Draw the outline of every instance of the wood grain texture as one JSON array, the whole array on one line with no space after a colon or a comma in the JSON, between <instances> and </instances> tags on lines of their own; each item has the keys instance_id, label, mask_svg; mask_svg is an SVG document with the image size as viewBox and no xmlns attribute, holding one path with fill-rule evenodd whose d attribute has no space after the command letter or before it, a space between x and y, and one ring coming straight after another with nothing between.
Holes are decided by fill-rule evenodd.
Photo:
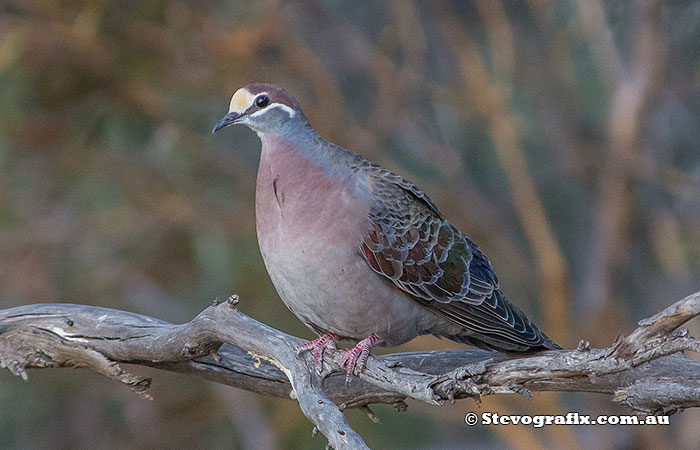
<instances>
[{"instance_id":1,"label":"wood grain texture","mask_svg":"<svg viewBox=\"0 0 700 450\"><path fill-rule=\"evenodd\" d=\"M700 313L700 291L674 304L651 318L640 321L639 328L607 348L593 349L583 342L574 350L552 350L517 359L501 353L478 350L413 352L370 357L365 371L347 387L337 363L343 351L326 351L323 370L331 374L324 377L315 374L310 355L295 357L294 348L305 341L274 329L247 316L236 308L237 296L208 307L188 323L175 325L147 316L100 307L66 304L35 304L0 311L0 365L26 380L29 368L85 367L125 384L144 397L152 380L127 373L119 364L135 364L199 376L206 379L266 395L297 399L302 410L336 449L368 448L361 437L349 425L342 412L347 407L365 408L374 403L387 403L404 410L406 397L438 405L449 400L494 394L517 393L530 397L532 391L596 392L612 395L611 399L643 414L671 414L686 408L700 406L700 363L683 356L684 351L700 351L700 343L678 327Z\"/></svg>"}]
</instances>

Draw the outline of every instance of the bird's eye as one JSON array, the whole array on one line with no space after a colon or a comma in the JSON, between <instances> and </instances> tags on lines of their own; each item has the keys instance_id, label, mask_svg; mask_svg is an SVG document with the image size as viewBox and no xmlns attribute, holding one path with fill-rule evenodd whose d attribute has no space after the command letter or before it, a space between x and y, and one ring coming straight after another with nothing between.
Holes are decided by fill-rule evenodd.
<instances>
[{"instance_id":1,"label":"bird's eye","mask_svg":"<svg viewBox=\"0 0 700 450\"><path fill-rule=\"evenodd\" d=\"M263 95L258 96L255 101L256 105L260 108L264 108L269 105L270 100L268 96L263 94Z\"/></svg>"}]
</instances>

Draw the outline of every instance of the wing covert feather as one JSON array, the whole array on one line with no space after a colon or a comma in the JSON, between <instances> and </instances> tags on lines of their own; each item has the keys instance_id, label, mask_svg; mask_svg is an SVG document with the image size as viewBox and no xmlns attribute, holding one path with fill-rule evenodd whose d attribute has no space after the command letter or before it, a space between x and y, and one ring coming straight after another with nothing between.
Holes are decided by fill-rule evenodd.
<instances>
[{"instance_id":1,"label":"wing covert feather","mask_svg":"<svg viewBox=\"0 0 700 450\"><path fill-rule=\"evenodd\" d=\"M369 179L374 201L370 213L371 228L365 235L361 245L361 253L373 270L410 296L440 316L464 328L471 337L464 339L486 347L506 350L536 348L559 348L516 307L506 300L500 290L498 280L488 260L474 243L444 218L437 207L423 191L401 177L368 161L362 168Z\"/></svg>"}]
</instances>

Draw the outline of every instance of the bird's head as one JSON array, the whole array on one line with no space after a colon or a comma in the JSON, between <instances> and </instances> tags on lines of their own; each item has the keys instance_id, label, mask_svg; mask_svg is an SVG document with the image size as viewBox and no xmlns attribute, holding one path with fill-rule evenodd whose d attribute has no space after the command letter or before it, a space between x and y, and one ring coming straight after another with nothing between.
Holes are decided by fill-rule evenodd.
<instances>
[{"instance_id":1,"label":"bird's head","mask_svg":"<svg viewBox=\"0 0 700 450\"><path fill-rule=\"evenodd\" d=\"M214 125L212 133L233 124L243 124L259 133L263 133L282 127L291 120L299 120L306 121L298 103L285 89L272 84L254 83L237 90L231 99L228 113Z\"/></svg>"}]
</instances>

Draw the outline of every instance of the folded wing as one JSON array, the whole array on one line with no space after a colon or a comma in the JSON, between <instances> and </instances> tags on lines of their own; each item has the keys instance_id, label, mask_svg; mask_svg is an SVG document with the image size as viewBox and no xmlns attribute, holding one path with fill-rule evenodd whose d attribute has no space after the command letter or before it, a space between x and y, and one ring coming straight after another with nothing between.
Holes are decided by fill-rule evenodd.
<instances>
[{"instance_id":1,"label":"folded wing","mask_svg":"<svg viewBox=\"0 0 700 450\"><path fill-rule=\"evenodd\" d=\"M532 349L561 348L535 326L518 308L510 303L500 291L498 280L488 260L474 243L447 221L426 194L401 177L371 163L367 163L364 168L369 178L374 200L370 215L372 227L365 236L361 245L361 253L375 272L438 315L463 328L463 332L455 334L439 333L454 339L484 348L511 351L524 351Z\"/></svg>"}]
</instances>

